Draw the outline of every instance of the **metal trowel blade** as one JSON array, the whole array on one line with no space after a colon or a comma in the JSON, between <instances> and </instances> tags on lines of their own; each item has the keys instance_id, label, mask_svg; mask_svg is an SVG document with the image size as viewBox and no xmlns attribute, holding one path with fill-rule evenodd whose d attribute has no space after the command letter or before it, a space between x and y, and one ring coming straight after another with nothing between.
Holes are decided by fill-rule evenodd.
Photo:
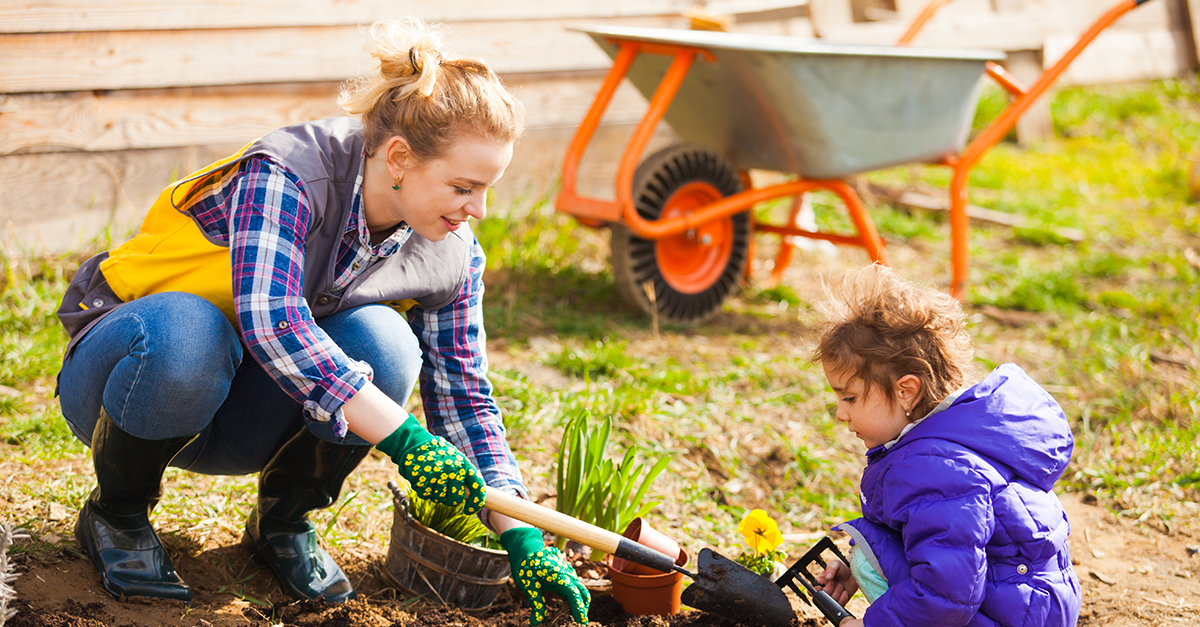
<instances>
[{"instance_id":1,"label":"metal trowel blade","mask_svg":"<svg viewBox=\"0 0 1200 627\"><path fill-rule=\"evenodd\" d=\"M687 605L749 626L788 627L796 619L796 615L783 591L768 579L705 547L701 550L698 560L698 569L693 582L682 593L681 602Z\"/></svg>"}]
</instances>

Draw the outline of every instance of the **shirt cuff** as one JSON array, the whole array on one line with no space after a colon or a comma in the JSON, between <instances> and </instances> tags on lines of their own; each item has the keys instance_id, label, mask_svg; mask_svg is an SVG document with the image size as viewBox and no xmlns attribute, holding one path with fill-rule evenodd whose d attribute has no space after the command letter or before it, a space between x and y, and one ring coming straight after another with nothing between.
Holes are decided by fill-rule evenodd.
<instances>
[{"instance_id":1,"label":"shirt cuff","mask_svg":"<svg viewBox=\"0 0 1200 627\"><path fill-rule=\"evenodd\" d=\"M348 432L348 425L342 409L343 405L359 391L373 378L373 370L367 362L351 360L348 367L333 374L317 384L303 404L306 420L317 422L333 422L333 433L338 437L345 437Z\"/></svg>"},{"instance_id":2,"label":"shirt cuff","mask_svg":"<svg viewBox=\"0 0 1200 627\"><path fill-rule=\"evenodd\" d=\"M496 482L496 484L489 484L489 488L502 491L528 501L528 493L526 488L522 484L509 480L502 482ZM484 525L491 531L495 531L490 522L490 516L491 510L484 506L477 514Z\"/></svg>"}]
</instances>

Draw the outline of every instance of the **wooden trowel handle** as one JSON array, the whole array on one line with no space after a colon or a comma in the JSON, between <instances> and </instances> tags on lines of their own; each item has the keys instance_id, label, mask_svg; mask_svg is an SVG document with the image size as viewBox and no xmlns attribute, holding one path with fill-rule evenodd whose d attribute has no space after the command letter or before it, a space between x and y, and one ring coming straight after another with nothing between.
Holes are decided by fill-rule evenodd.
<instances>
[{"instance_id":1,"label":"wooden trowel handle","mask_svg":"<svg viewBox=\"0 0 1200 627\"><path fill-rule=\"evenodd\" d=\"M673 558L615 533L584 522L549 508L492 488L487 488L485 506L492 510L547 531L620 558L664 572L675 570L691 576L689 572L675 565Z\"/></svg>"}]
</instances>

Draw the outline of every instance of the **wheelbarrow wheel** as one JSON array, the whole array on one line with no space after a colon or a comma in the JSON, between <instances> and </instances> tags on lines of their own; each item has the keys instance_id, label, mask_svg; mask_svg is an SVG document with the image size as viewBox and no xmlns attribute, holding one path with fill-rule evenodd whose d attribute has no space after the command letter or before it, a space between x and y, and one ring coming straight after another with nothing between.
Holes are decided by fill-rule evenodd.
<instances>
[{"instance_id":1,"label":"wheelbarrow wheel","mask_svg":"<svg viewBox=\"0 0 1200 627\"><path fill-rule=\"evenodd\" d=\"M616 223L611 226L611 253L616 285L623 300L648 315L657 310L659 318L673 322L699 322L716 312L725 298L736 290L747 262L751 234L749 215L747 211L706 223L686 233L652 240L637 237L625 225ZM742 190L742 182L731 164L715 152L698 146L676 145L659 151L644 160L635 173L632 194L636 210L642 218L651 221L684 215Z\"/></svg>"}]
</instances>

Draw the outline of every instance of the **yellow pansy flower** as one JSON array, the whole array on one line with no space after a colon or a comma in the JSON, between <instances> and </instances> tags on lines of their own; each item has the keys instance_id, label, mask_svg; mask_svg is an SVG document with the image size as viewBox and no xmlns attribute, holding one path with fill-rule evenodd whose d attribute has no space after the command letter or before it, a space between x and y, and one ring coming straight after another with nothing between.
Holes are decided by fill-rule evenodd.
<instances>
[{"instance_id":1,"label":"yellow pansy flower","mask_svg":"<svg viewBox=\"0 0 1200 627\"><path fill-rule=\"evenodd\" d=\"M758 554L766 554L776 549L782 542L782 535L776 523L762 509L754 509L742 519L738 526L739 533L743 536L750 547Z\"/></svg>"}]
</instances>

